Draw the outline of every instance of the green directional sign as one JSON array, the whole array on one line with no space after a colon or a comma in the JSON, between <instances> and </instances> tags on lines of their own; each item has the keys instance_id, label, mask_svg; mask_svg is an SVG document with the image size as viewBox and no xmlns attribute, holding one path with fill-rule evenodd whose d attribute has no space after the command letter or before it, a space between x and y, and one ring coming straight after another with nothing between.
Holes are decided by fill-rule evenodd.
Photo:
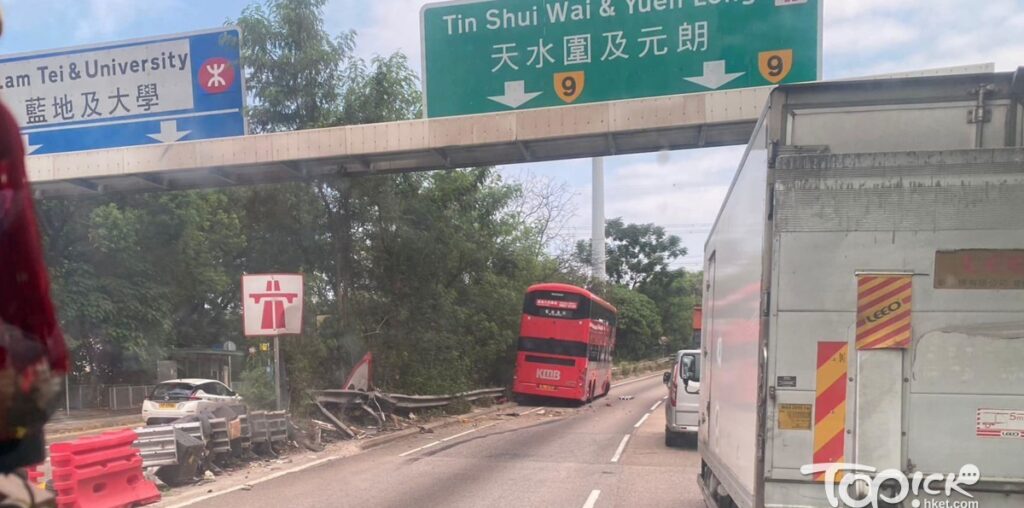
<instances>
[{"instance_id":1,"label":"green directional sign","mask_svg":"<svg viewBox=\"0 0 1024 508\"><path fill-rule=\"evenodd\" d=\"M820 78L822 0L472 0L429 4L421 11L427 117L443 117L721 90L816 80Z\"/></svg>"}]
</instances>

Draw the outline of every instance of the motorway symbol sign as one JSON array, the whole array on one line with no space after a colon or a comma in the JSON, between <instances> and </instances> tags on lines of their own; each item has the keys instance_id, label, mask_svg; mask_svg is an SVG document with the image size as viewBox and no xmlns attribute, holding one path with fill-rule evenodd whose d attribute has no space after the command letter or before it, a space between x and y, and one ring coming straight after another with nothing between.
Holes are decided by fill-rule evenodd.
<instances>
[{"instance_id":1,"label":"motorway symbol sign","mask_svg":"<svg viewBox=\"0 0 1024 508\"><path fill-rule=\"evenodd\" d=\"M421 13L426 116L441 117L711 91L815 80L820 78L822 0L459 0L426 5Z\"/></svg>"},{"instance_id":2,"label":"motorway symbol sign","mask_svg":"<svg viewBox=\"0 0 1024 508\"><path fill-rule=\"evenodd\" d=\"M21 125L27 154L36 155L245 135L244 94L239 53L240 30L229 27L206 31L0 57L0 87L3 99Z\"/></svg>"},{"instance_id":3,"label":"motorway symbol sign","mask_svg":"<svg viewBox=\"0 0 1024 508\"><path fill-rule=\"evenodd\" d=\"M259 337L302 334L303 294L304 282L302 274L263 274L261 275L245 275L242 280L244 336Z\"/></svg>"}]
</instances>

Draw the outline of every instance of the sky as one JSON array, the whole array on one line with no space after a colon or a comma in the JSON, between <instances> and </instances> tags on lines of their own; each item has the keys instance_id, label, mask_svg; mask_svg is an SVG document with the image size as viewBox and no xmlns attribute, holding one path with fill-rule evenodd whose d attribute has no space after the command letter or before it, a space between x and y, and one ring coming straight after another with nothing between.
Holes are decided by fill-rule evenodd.
<instances>
[{"instance_id":1,"label":"sky","mask_svg":"<svg viewBox=\"0 0 1024 508\"><path fill-rule=\"evenodd\" d=\"M823 77L832 79L980 63L994 63L997 70L1008 71L1024 64L1024 0L825 0ZM606 181L606 215L637 223L655 223L680 236L691 254L678 265L695 270L702 266L703 246L743 152L742 146L608 158ZM238 17L251 0L0 0L4 13L4 33L0 41L0 55L212 28ZM364 57L403 51L418 71L420 67L419 11L425 0L328 0L324 23L332 34L352 29L358 33L358 54ZM578 239L590 237L590 160L579 160L505 167L501 170L508 179L545 178L566 183L575 197L576 210L565 231Z\"/></svg>"}]
</instances>

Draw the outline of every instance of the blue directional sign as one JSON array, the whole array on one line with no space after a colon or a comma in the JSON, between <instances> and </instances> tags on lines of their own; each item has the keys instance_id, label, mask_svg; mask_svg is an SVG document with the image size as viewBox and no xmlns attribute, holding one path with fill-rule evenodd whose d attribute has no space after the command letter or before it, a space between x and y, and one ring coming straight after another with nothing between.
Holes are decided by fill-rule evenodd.
<instances>
[{"instance_id":1,"label":"blue directional sign","mask_svg":"<svg viewBox=\"0 0 1024 508\"><path fill-rule=\"evenodd\" d=\"M229 27L200 32L0 57L0 97L19 121L28 154L37 155L245 135L243 70L240 61L240 33L237 28Z\"/></svg>"}]
</instances>

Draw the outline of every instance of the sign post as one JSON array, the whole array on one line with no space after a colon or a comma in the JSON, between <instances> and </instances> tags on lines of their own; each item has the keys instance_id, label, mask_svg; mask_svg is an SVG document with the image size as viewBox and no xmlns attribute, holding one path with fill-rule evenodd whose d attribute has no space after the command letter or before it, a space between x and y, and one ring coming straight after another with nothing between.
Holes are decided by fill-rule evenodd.
<instances>
[{"instance_id":1,"label":"sign post","mask_svg":"<svg viewBox=\"0 0 1024 508\"><path fill-rule=\"evenodd\" d=\"M426 5L421 12L426 113L427 117L443 117L762 86L820 79L822 0L459 0Z\"/></svg>"},{"instance_id":2,"label":"sign post","mask_svg":"<svg viewBox=\"0 0 1024 508\"><path fill-rule=\"evenodd\" d=\"M237 28L228 27L205 31L29 53L0 56L0 82L5 100L21 126L27 154L38 155L245 135L243 74L239 55L240 33Z\"/></svg>"},{"instance_id":3,"label":"sign post","mask_svg":"<svg viewBox=\"0 0 1024 508\"><path fill-rule=\"evenodd\" d=\"M300 335L302 331L304 292L304 280L302 274L265 274L261 275L244 275L242 281L243 311L244 334L248 337L274 337L274 369L276 404L277 409L281 410L281 374L280 335Z\"/></svg>"}]
</instances>

